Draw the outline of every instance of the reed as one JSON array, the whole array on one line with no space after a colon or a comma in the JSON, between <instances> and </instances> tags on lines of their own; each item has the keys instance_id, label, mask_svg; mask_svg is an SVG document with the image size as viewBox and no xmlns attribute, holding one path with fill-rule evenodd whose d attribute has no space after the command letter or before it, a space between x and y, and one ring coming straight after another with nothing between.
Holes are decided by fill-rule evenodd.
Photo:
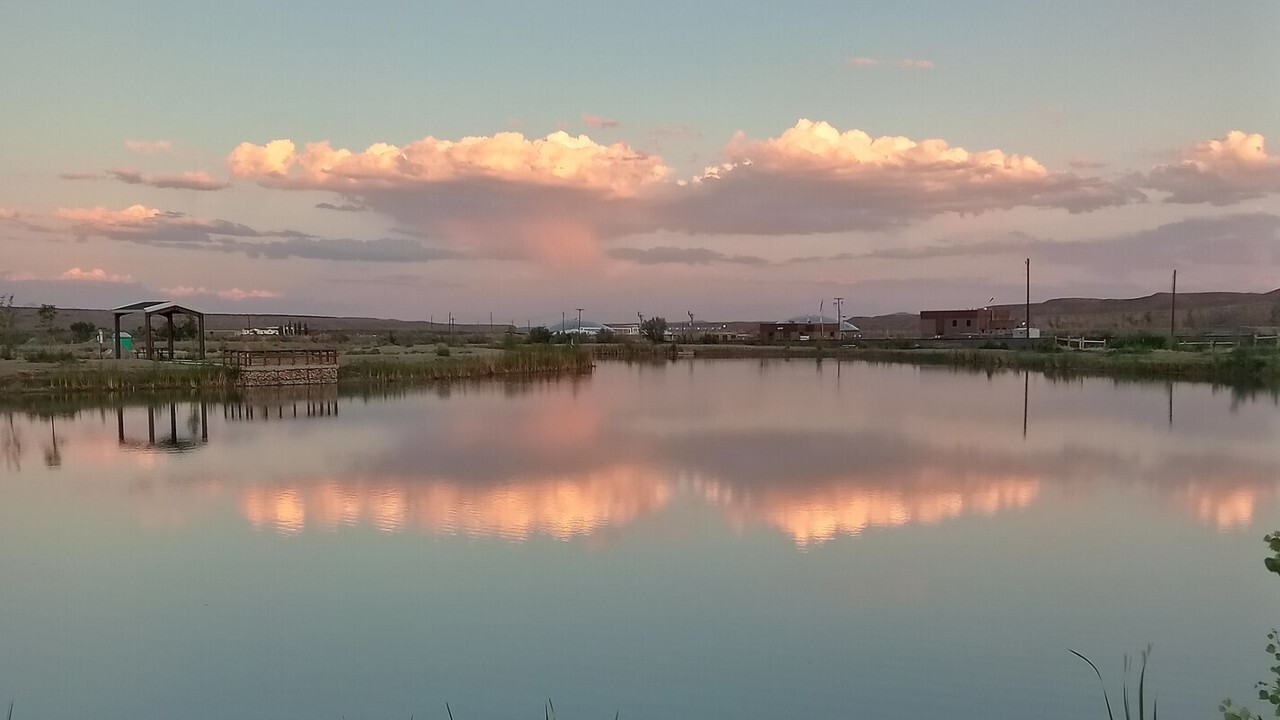
<instances>
[{"instance_id":1,"label":"reed","mask_svg":"<svg viewBox=\"0 0 1280 720\"><path fill-rule=\"evenodd\" d=\"M339 380L378 383L397 383L419 381L441 381L510 376L528 376L552 374L577 374L590 372L594 366L588 353L578 348L552 346L533 350L515 350L492 355L440 358L417 362L413 361L382 359L362 359L339 366Z\"/></svg>"},{"instance_id":2,"label":"reed","mask_svg":"<svg viewBox=\"0 0 1280 720\"><path fill-rule=\"evenodd\" d=\"M0 394L34 393L131 392L185 390L205 391L231 389L234 385L234 370L218 365L177 365L164 363L151 365L144 368L122 368L109 364L73 365L35 371L14 373L0 377Z\"/></svg>"},{"instance_id":3,"label":"reed","mask_svg":"<svg viewBox=\"0 0 1280 720\"><path fill-rule=\"evenodd\" d=\"M1145 709L1145 675L1152 646L1149 644L1141 654L1141 669L1139 675L1138 685L1137 720L1146 720ZM1124 660L1124 672L1122 690L1122 707L1125 720L1133 720L1132 708L1130 703L1129 676L1131 668L1131 657L1125 653ZM1092 668L1099 680L1109 720L1115 720L1105 682L1099 669L1088 657L1074 650L1068 650L1074 655L1084 661ZM1158 701L1153 699L1152 710L1152 720L1158 720Z\"/></svg>"}]
</instances>

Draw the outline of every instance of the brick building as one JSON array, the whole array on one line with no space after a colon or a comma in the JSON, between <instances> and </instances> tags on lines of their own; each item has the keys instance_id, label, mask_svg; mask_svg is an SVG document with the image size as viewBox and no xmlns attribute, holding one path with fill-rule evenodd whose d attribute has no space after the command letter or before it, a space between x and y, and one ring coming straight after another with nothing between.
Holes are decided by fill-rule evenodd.
<instances>
[{"instance_id":1,"label":"brick building","mask_svg":"<svg viewBox=\"0 0 1280 720\"><path fill-rule=\"evenodd\" d=\"M920 316L920 335L925 338L940 337L958 337L978 335L985 335L1012 330L1018 324L1011 316L1007 309L995 308L981 308L964 310L941 310L921 311Z\"/></svg>"}]
</instances>

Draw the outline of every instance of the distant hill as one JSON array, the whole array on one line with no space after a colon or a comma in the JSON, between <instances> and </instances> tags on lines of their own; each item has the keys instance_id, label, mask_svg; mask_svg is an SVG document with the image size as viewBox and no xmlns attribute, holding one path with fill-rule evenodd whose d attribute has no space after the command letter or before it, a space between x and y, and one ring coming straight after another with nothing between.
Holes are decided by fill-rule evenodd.
<instances>
[{"instance_id":1,"label":"distant hill","mask_svg":"<svg viewBox=\"0 0 1280 720\"><path fill-rule=\"evenodd\" d=\"M1158 293L1148 296L1129 299L1062 298L1032 304L1031 312L1034 325L1050 331L1083 331L1125 333L1146 332L1161 334L1168 332L1170 325L1170 293ZM1235 331L1244 328L1280 326L1280 289L1265 293L1239 293L1227 292L1179 293L1177 297L1177 327L1179 332ZM1024 312L1022 305L1002 305L1016 317L1022 317Z\"/></svg>"},{"instance_id":2,"label":"distant hill","mask_svg":"<svg viewBox=\"0 0 1280 720\"><path fill-rule=\"evenodd\" d=\"M1161 293L1129 299L1060 298L1031 304L1032 324L1050 333L1167 333L1170 322L1170 293ZM1265 293L1210 292L1177 294L1177 323L1179 332L1235 332L1243 328L1275 328L1280 325L1280 289ZM291 322L308 324L311 333L338 331L353 334L378 334L392 332L448 333L448 323L374 318L286 315L207 314L206 330L227 331L250 327L272 327ZM918 313L897 313L879 316L847 318L869 337L888 336L915 337L919 331ZM57 323L63 328L74 322L89 322L108 329L113 320L110 310L59 308ZM501 322L491 326L486 324L454 325L454 332L461 334L504 333L510 326ZM17 330L34 330L38 324L36 308L16 308ZM745 332L755 332L760 321L698 321L698 325L722 325ZM141 325L141 315L126 316L123 328L130 332ZM1023 304L995 305L1008 311L1016 318L1023 318Z\"/></svg>"},{"instance_id":3,"label":"distant hill","mask_svg":"<svg viewBox=\"0 0 1280 720\"><path fill-rule=\"evenodd\" d=\"M210 313L205 315L206 331L230 331L250 327L277 327L289 323L306 324L312 334L323 332L339 331L351 334L376 334L390 331L444 333L450 330L447 322L414 321L376 318L261 314L222 314ZM64 328L75 322L89 322L99 327L112 328L113 318L111 310L72 308L58 308L57 324ZM453 332L464 334L481 333L504 333L511 325L505 323L485 324L462 324L454 323ZM16 308L16 329L29 331L38 328L37 308ZM122 318L122 330L131 332L143 324L142 314L133 314ZM156 329L161 326L163 320L154 320Z\"/></svg>"}]
</instances>

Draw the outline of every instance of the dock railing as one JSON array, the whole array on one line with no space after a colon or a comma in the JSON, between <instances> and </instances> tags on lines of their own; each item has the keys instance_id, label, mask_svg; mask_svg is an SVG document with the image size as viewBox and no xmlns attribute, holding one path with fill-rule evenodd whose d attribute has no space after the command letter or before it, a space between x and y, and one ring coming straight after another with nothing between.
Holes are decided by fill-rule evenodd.
<instances>
[{"instance_id":1,"label":"dock railing","mask_svg":"<svg viewBox=\"0 0 1280 720\"><path fill-rule=\"evenodd\" d=\"M1056 340L1059 346L1069 349L1099 351L1105 351L1107 347L1107 341L1104 339L1091 339L1083 337L1057 337Z\"/></svg>"},{"instance_id":2,"label":"dock railing","mask_svg":"<svg viewBox=\"0 0 1280 720\"><path fill-rule=\"evenodd\" d=\"M334 349L288 349L286 350L225 350L222 355L223 364L236 367L321 366L338 364L338 352Z\"/></svg>"}]
</instances>

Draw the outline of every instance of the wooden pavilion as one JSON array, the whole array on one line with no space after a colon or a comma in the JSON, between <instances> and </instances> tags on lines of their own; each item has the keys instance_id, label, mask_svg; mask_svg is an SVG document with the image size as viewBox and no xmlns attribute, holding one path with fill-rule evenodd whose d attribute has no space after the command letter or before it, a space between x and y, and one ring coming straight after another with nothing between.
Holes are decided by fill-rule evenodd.
<instances>
[{"instance_id":1,"label":"wooden pavilion","mask_svg":"<svg viewBox=\"0 0 1280 720\"><path fill-rule=\"evenodd\" d=\"M164 317L167 322L167 356L171 361L174 356L175 314L183 314L195 319L197 326L198 348L197 359L205 360L205 313L171 301L144 301L122 306L113 309L114 323L114 357L119 360L122 356L121 343L121 318L126 315L141 312L144 316L145 338L147 357L153 360L158 359L154 346L154 335L151 321L153 316L158 315Z\"/></svg>"}]
</instances>

